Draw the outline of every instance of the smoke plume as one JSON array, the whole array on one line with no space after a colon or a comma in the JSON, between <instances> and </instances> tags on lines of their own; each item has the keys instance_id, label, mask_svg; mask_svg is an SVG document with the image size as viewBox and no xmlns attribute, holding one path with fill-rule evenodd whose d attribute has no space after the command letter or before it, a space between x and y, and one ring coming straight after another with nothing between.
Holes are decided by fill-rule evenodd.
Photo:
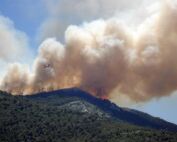
<instances>
[{"instance_id":1,"label":"smoke plume","mask_svg":"<svg viewBox=\"0 0 177 142\"><path fill-rule=\"evenodd\" d=\"M106 20L100 19L89 23L85 23L80 26L70 25L65 32L65 43L63 44L58 41L54 38L50 38L46 40L40 45L38 55L34 61L32 69L30 71L29 67L18 64L11 64L6 74L3 78L1 84L1 89L16 94L28 94L36 92L53 90L68 87L78 87L90 92L99 97L106 98L110 98L110 95L124 95L134 101L142 102L143 101L147 101L155 97L161 97L166 96L177 90L177 39L177 3L173 0L164 0L158 8L158 10L149 17L135 30L133 30L123 22L116 18L111 18ZM118 90L119 94L113 94L114 90Z\"/></svg>"},{"instance_id":2,"label":"smoke plume","mask_svg":"<svg viewBox=\"0 0 177 142\"><path fill-rule=\"evenodd\" d=\"M28 46L28 40L26 34L16 29L13 22L8 18L3 16L2 17L0 13L0 51L0 61L9 61L18 58L18 56L22 56L24 51L28 49L25 48L23 48Z\"/></svg>"}]
</instances>

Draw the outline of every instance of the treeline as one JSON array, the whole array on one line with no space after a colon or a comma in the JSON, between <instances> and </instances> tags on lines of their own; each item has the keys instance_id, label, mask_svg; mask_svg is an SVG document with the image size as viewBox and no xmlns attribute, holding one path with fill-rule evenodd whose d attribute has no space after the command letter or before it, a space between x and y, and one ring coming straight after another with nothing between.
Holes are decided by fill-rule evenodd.
<instances>
[{"instance_id":1,"label":"treeline","mask_svg":"<svg viewBox=\"0 0 177 142\"><path fill-rule=\"evenodd\" d=\"M78 111L73 111L69 109L54 105L54 106L43 103L35 102L31 100L24 97L7 95L5 92L0 92L0 142L117 142L121 141L130 142L177 142L177 134L171 132L159 131L148 129L142 128L124 123L120 121L116 121L96 115L96 114L83 113Z\"/></svg>"}]
</instances>

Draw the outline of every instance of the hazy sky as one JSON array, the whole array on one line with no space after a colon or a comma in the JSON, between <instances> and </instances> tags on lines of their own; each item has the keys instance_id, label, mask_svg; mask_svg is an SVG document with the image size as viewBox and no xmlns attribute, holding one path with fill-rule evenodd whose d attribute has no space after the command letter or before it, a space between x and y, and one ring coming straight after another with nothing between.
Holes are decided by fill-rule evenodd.
<instances>
[{"instance_id":1,"label":"hazy sky","mask_svg":"<svg viewBox=\"0 0 177 142\"><path fill-rule=\"evenodd\" d=\"M12 0L0 0L0 5L0 64L2 68L0 72L2 76L7 69L7 65L16 62L20 62L31 65L37 53L38 48L42 41L50 37L54 37L62 43L64 43L65 31L69 25L81 25L86 22L91 22L92 20L103 19L107 19L113 17L119 19L128 25L131 29L136 31L138 27L142 26L143 21L146 21L150 15L152 15L158 11L159 2L160 0L92 0ZM177 93L173 93L171 96L154 99L146 103L140 103L131 105L131 107L147 112L155 116L160 117L177 124L177 115L176 111L177 107ZM177 4L176 0L166 0L170 3L173 3L175 9Z\"/></svg>"}]
</instances>

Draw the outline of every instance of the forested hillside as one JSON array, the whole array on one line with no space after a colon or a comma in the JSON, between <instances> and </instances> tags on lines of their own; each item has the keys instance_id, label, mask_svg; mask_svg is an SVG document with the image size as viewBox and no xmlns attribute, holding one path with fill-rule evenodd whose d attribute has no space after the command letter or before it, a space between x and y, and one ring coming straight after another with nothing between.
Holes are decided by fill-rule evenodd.
<instances>
[{"instance_id":1,"label":"forested hillside","mask_svg":"<svg viewBox=\"0 0 177 142\"><path fill-rule=\"evenodd\" d=\"M12 96L1 91L0 96L0 142L65 142L117 142L121 141L130 142L177 142L177 133L164 131L159 131L136 126L117 120L113 119L108 115L98 108L91 104L82 100L76 100L80 102L75 104L80 107L85 106L87 107L83 109L71 109L73 106L71 100L60 105L56 105L45 102L35 101L26 97L18 96ZM91 111L95 109L95 113Z\"/></svg>"}]
</instances>

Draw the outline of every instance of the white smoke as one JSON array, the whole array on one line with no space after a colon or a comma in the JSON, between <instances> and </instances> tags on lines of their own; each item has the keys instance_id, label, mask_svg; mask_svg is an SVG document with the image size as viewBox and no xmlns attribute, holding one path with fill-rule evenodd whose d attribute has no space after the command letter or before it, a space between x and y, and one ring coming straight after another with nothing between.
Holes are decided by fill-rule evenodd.
<instances>
[{"instance_id":1,"label":"white smoke","mask_svg":"<svg viewBox=\"0 0 177 142\"><path fill-rule=\"evenodd\" d=\"M15 28L13 22L9 19L0 15L0 60L12 60L17 58L23 54L26 49L23 47L27 47L28 45L28 40L26 35L22 32L16 29Z\"/></svg>"},{"instance_id":2,"label":"white smoke","mask_svg":"<svg viewBox=\"0 0 177 142\"><path fill-rule=\"evenodd\" d=\"M70 25L65 32L65 44L62 44L54 38L46 39L40 46L38 55L34 61L32 70L26 69L17 64L13 65L7 72L2 81L1 85L1 89L15 94L24 93L28 94L41 91L47 91L67 87L79 87L90 92L99 97L116 99L118 95L125 96L131 100L138 101L147 101L155 97L160 97L169 95L177 89L177 64L176 60L177 48L177 44L176 40L177 36L177 15L176 2L173 0L164 0L160 5L156 3L153 7L148 7L151 13L139 26L138 28L133 28L117 17L106 19L108 20L101 19L88 23L86 22L79 26ZM114 93L116 89L120 93Z\"/></svg>"}]
</instances>

